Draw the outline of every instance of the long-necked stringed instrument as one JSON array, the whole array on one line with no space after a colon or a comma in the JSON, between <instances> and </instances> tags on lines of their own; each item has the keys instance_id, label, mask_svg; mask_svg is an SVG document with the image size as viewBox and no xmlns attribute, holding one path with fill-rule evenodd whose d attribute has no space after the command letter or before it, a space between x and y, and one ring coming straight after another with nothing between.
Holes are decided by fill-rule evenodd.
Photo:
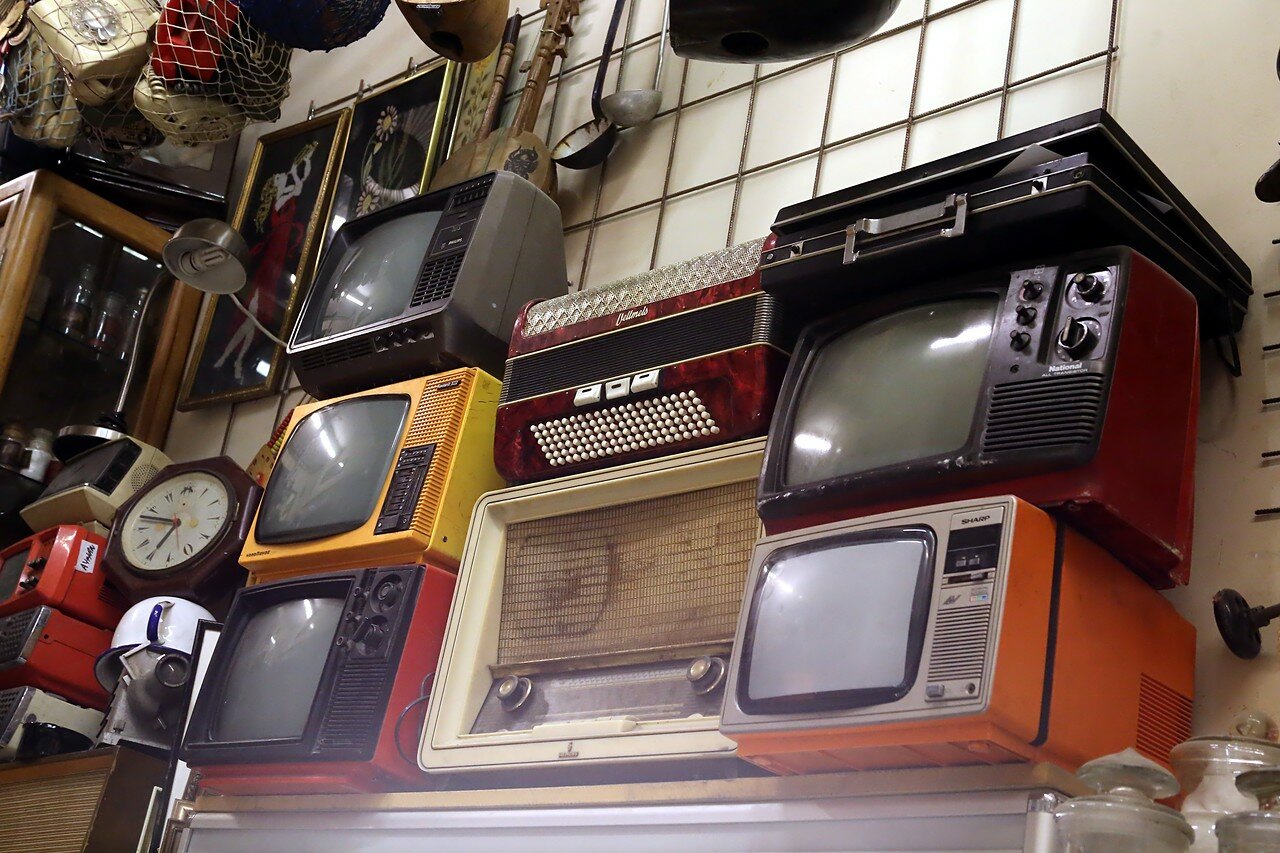
<instances>
[{"instance_id":1,"label":"long-necked stringed instrument","mask_svg":"<svg viewBox=\"0 0 1280 853\"><path fill-rule=\"evenodd\" d=\"M511 126L496 130L454 152L438 170L431 184L432 189L447 187L491 171L509 171L521 175L547 194L554 193L556 182L555 168L547 143L533 132L556 56L564 57L567 40L572 34L571 21L579 12L579 0L542 0L546 14L518 107Z\"/></svg>"}]
</instances>

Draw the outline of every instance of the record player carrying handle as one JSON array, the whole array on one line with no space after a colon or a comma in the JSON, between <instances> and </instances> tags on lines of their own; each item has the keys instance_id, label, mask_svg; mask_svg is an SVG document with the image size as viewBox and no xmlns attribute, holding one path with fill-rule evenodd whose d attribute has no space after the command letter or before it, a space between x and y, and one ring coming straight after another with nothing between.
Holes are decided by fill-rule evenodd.
<instances>
[{"instance_id":1,"label":"record player carrying handle","mask_svg":"<svg viewBox=\"0 0 1280 853\"><path fill-rule=\"evenodd\" d=\"M867 255L892 251L932 240L964 236L968 209L967 194L951 194L941 202L890 216L860 219L847 227L844 264L850 264ZM883 238L926 228L929 230L924 230L915 239L898 242L878 248L868 248L865 244L868 239ZM940 226L935 230L934 225Z\"/></svg>"}]
</instances>

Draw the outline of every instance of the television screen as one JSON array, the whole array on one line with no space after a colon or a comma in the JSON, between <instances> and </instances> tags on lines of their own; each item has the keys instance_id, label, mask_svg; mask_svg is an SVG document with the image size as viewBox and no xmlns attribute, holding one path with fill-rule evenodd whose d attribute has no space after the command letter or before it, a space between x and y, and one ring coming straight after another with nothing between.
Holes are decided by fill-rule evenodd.
<instances>
[{"instance_id":1,"label":"television screen","mask_svg":"<svg viewBox=\"0 0 1280 853\"><path fill-rule=\"evenodd\" d=\"M761 573L746 631L744 665L738 692L743 703L801 703L817 699L816 708L840 704L847 707L897 699L909 690L919 666L932 591L933 533L918 528L849 536L782 549L772 554Z\"/></svg>"},{"instance_id":2,"label":"television screen","mask_svg":"<svg viewBox=\"0 0 1280 853\"><path fill-rule=\"evenodd\" d=\"M216 742L231 742L297 738L303 735L345 604L345 598L306 598L279 603L265 608L251 617L240 636L222 687L220 701L214 714L210 733Z\"/></svg>"},{"instance_id":3,"label":"television screen","mask_svg":"<svg viewBox=\"0 0 1280 853\"><path fill-rule=\"evenodd\" d=\"M44 496L50 496L65 490L84 485L97 483L108 470L123 447L119 441L112 441L79 454L69 461L52 480L44 491Z\"/></svg>"},{"instance_id":4,"label":"television screen","mask_svg":"<svg viewBox=\"0 0 1280 853\"><path fill-rule=\"evenodd\" d=\"M378 507L386 478L395 459L410 403L406 396L357 397L315 410L298 424L282 450L264 492L256 524L256 541L267 545L305 541L350 531L363 525Z\"/></svg>"},{"instance_id":5,"label":"television screen","mask_svg":"<svg viewBox=\"0 0 1280 853\"><path fill-rule=\"evenodd\" d=\"M332 250L338 257L327 256L295 341L302 343L352 331L399 317L409 308L424 258L431 245L431 237L441 216L441 211L426 211L395 218L358 237L344 248L339 244Z\"/></svg>"},{"instance_id":6,"label":"television screen","mask_svg":"<svg viewBox=\"0 0 1280 853\"><path fill-rule=\"evenodd\" d=\"M794 410L783 474L786 486L797 486L960 450L970 435L987 365L987 354L1000 303L994 295L950 300L910 308L870 321L826 342L816 351L805 373Z\"/></svg>"},{"instance_id":7,"label":"television screen","mask_svg":"<svg viewBox=\"0 0 1280 853\"><path fill-rule=\"evenodd\" d=\"M0 602L5 601L11 597L16 590L24 568L30 555L29 551L24 546L23 550L5 559L0 567Z\"/></svg>"}]
</instances>

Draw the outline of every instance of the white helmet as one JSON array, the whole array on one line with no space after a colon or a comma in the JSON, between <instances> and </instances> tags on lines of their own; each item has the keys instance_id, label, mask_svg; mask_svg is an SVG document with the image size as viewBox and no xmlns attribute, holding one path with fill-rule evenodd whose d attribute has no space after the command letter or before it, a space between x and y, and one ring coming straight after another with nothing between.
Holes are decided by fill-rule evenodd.
<instances>
[{"instance_id":1,"label":"white helmet","mask_svg":"<svg viewBox=\"0 0 1280 853\"><path fill-rule=\"evenodd\" d=\"M126 612L116 628L110 649L99 656L95 665L95 674L100 684L109 693L114 690L122 668L120 659L123 654L142 646L160 651L179 652L190 655L193 649L199 620L215 621L213 615L199 604L173 597L161 596L147 599L134 605Z\"/></svg>"}]
</instances>

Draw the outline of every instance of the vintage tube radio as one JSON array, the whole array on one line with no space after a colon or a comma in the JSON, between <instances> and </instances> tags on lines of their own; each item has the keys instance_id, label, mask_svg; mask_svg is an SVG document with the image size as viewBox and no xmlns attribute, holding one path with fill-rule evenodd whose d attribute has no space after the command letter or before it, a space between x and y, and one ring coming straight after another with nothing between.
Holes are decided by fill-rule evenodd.
<instances>
[{"instance_id":1,"label":"vintage tube radio","mask_svg":"<svg viewBox=\"0 0 1280 853\"><path fill-rule=\"evenodd\" d=\"M1188 582L1192 536L1195 449L1200 376L1196 302L1180 283L1130 249L1112 248L999 267L959 278L902 287L891 295L866 299L847 313L813 323L802 332L779 398L761 480L759 510L769 533L933 502L1013 492L1038 506L1064 510L1077 526L1160 589Z\"/></svg>"},{"instance_id":2,"label":"vintage tube radio","mask_svg":"<svg viewBox=\"0 0 1280 853\"><path fill-rule=\"evenodd\" d=\"M72 458L50 482L39 499L23 508L19 513L34 532L62 524L83 524L94 522L110 528L116 511L121 504L149 482L163 468L172 463L160 450L131 438L124 438L99 445Z\"/></svg>"},{"instance_id":3,"label":"vintage tube radio","mask_svg":"<svg viewBox=\"0 0 1280 853\"><path fill-rule=\"evenodd\" d=\"M760 290L757 268L762 241L756 241L591 289L527 306L515 324L498 413L495 452L498 470L512 483L560 476L765 434L794 338L779 312L776 300Z\"/></svg>"},{"instance_id":4,"label":"vintage tube radio","mask_svg":"<svg viewBox=\"0 0 1280 853\"><path fill-rule=\"evenodd\" d=\"M471 512L480 495L503 485L492 459L494 416L499 394L499 381L477 369L466 368L298 407L262 497L253 526L239 559L254 581L313 572L318 565L331 569L424 562L452 569L458 565Z\"/></svg>"},{"instance_id":5,"label":"vintage tube radio","mask_svg":"<svg viewBox=\"0 0 1280 853\"><path fill-rule=\"evenodd\" d=\"M1065 524L1020 499L1006 496L924 507L764 538L756 547L737 630L721 731L738 743L740 755L776 773L1046 761L1071 769L1092 758L1130 747L1167 765L1169 749L1190 734L1195 660L1195 630L1164 598L1100 547Z\"/></svg>"},{"instance_id":6,"label":"vintage tube radio","mask_svg":"<svg viewBox=\"0 0 1280 853\"><path fill-rule=\"evenodd\" d=\"M46 606L37 606L0 619L0 689L28 686L41 688L79 704L101 710L106 709L110 698L99 684L94 673L95 660L109 649L112 631L93 626Z\"/></svg>"},{"instance_id":7,"label":"vintage tube radio","mask_svg":"<svg viewBox=\"0 0 1280 853\"><path fill-rule=\"evenodd\" d=\"M741 771L730 741L717 732L725 671L751 549L760 530L752 499L764 441L757 439L488 494L479 502L473 518L420 753L421 766L433 773L493 771L503 780L529 777L579 781L606 770L613 781L662 778L664 774L729 774Z\"/></svg>"},{"instance_id":8,"label":"vintage tube radio","mask_svg":"<svg viewBox=\"0 0 1280 853\"><path fill-rule=\"evenodd\" d=\"M239 591L218 642L186 731L182 758L201 772L201 788L224 794L379 792L423 785L427 780L415 761L415 748L441 645L455 581L454 573L430 566L405 565L329 573L259 585Z\"/></svg>"},{"instance_id":9,"label":"vintage tube radio","mask_svg":"<svg viewBox=\"0 0 1280 853\"><path fill-rule=\"evenodd\" d=\"M0 762L42 757L67 750L65 745L72 743L84 743L86 749L97 738L104 716L101 711L78 706L55 695L33 687L16 687L0 691Z\"/></svg>"},{"instance_id":10,"label":"vintage tube radio","mask_svg":"<svg viewBox=\"0 0 1280 853\"><path fill-rule=\"evenodd\" d=\"M102 563L107 540L82 526L62 525L41 532L0 551L0 617L41 605L48 605L99 628L114 629L128 605L123 596L107 582Z\"/></svg>"}]
</instances>

